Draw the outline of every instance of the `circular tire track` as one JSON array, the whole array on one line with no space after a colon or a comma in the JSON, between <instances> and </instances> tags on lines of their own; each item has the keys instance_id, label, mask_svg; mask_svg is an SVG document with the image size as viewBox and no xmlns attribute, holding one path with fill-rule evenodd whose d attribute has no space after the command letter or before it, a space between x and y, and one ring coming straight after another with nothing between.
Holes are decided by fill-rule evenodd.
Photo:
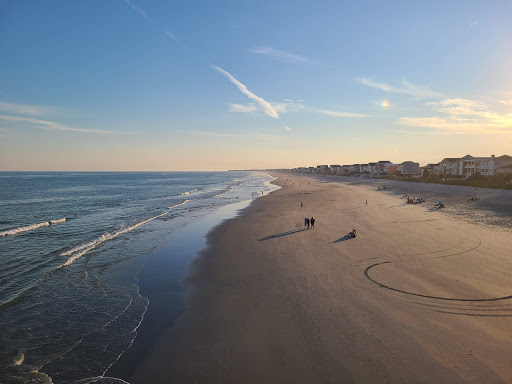
<instances>
[{"instance_id":1,"label":"circular tire track","mask_svg":"<svg viewBox=\"0 0 512 384\"><path fill-rule=\"evenodd\" d=\"M372 268L380 265L393 263L390 260L385 262L377 263L369 266L364 270L364 274L366 278L375 284L383 288L393 291L409 295L426 298L448 301L469 302L487 302L500 301L505 300L512 299L512 295L494 298L480 299L469 299L455 298L451 298L436 296L426 295L407 291L398 289L381 283L369 276L368 271Z\"/></svg>"},{"instance_id":2,"label":"circular tire track","mask_svg":"<svg viewBox=\"0 0 512 384\"><path fill-rule=\"evenodd\" d=\"M512 299L512 295L492 298L479 298L473 299L455 298L436 296L429 295L403 290L386 285L376 280L368 274L371 269L384 264L392 264L394 261L385 261L383 262L375 263L365 268L364 274L367 279L380 287L396 292L418 297L438 300L456 302L494 302ZM403 259L395 260L395 262L412 261L420 260L427 259L425 260L440 258L451 257L467 253L476 249L481 245L481 240L478 238L478 244L475 246L467 250L455 253L449 255L432 257L419 259L418 258L412 259ZM452 248L459 246L459 244ZM477 313L472 315L478 315Z\"/></svg>"}]
</instances>

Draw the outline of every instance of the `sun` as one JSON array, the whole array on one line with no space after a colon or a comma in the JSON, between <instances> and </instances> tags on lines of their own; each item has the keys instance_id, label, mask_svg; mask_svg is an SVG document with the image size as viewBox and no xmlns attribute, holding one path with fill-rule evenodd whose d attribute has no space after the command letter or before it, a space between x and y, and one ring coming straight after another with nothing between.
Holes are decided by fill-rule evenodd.
<instances>
[{"instance_id":1,"label":"sun","mask_svg":"<svg viewBox=\"0 0 512 384\"><path fill-rule=\"evenodd\" d=\"M381 106L385 109L387 110L390 109L391 105L390 101L388 99L384 99L381 103Z\"/></svg>"}]
</instances>

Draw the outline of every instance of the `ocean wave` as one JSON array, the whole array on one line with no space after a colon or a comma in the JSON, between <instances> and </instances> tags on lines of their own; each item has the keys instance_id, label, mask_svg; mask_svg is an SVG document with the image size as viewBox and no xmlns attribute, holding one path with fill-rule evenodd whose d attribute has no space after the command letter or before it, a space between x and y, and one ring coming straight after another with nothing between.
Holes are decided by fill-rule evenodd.
<instances>
[{"instance_id":1,"label":"ocean wave","mask_svg":"<svg viewBox=\"0 0 512 384\"><path fill-rule=\"evenodd\" d=\"M149 222L166 215L173 209L182 205L183 205L191 200L186 200L178 204L168 207L167 211L135 224L131 226L117 231L104 234L98 238L87 243L83 244L65 252L61 253L61 256L70 256L67 261L62 264L57 268L59 268L70 265L85 254L95 248L99 245L107 241L115 238L125 233L132 231L137 228Z\"/></svg>"},{"instance_id":2,"label":"ocean wave","mask_svg":"<svg viewBox=\"0 0 512 384\"><path fill-rule=\"evenodd\" d=\"M229 192L234 188L232 187L228 187L227 189L220 193L212 196L212 198L218 197L223 195Z\"/></svg>"},{"instance_id":3,"label":"ocean wave","mask_svg":"<svg viewBox=\"0 0 512 384\"><path fill-rule=\"evenodd\" d=\"M189 191L177 194L181 196L182 195L188 195L194 192L198 191L198 189L194 189L194 190Z\"/></svg>"},{"instance_id":4,"label":"ocean wave","mask_svg":"<svg viewBox=\"0 0 512 384\"><path fill-rule=\"evenodd\" d=\"M56 224L65 222L67 219L65 218L61 218L63 219L54 220L50 220L42 223L21 227L14 229L1 232L0 233L0 237L6 236L8 235L12 235L37 229L41 227L48 226Z\"/></svg>"}]
</instances>

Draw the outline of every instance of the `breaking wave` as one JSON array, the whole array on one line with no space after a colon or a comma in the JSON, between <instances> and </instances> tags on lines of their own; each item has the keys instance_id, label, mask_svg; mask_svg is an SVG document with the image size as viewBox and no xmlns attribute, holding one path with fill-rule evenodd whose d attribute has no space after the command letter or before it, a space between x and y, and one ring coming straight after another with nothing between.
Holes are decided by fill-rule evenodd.
<instances>
[{"instance_id":1,"label":"breaking wave","mask_svg":"<svg viewBox=\"0 0 512 384\"><path fill-rule=\"evenodd\" d=\"M229 192L234 188L230 186L231 187L229 187L222 192L218 194L212 196L212 198L218 197L223 195Z\"/></svg>"},{"instance_id":2,"label":"breaking wave","mask_svg":"<svg viewBox=\"0 0 512 384\"><path fill-rule=\"evenodd\" d=\"M50 220L42 223L21 227L14 229L1 232L0 233L0 237L6 236L8 235L12 235L37 229L41 227L48 226L56 224L65 222L67 219L65 218L61 218L63 219L54 220Z\"/></svg>"},{"instance_id":3,"label":"breaking wave","mask_svg":"<svg viewBox=\"0 0 512 384\"><path fill-rule=\"evenodd\" d=\"M177 194L181 196L182 195L188 195L194 192L198 191L198 189L194 189L194 190L189 191Z\"/></svg>"},{"instance_id":4,"label":"breaking wave","mask_svg":"<svg viewBox=\"0 0 512 384\"><path fill-rule=\"evenodd\" d=\"M123 234L131 231L147 223L163 216L167 215L172 209L185 204L191 200L186 200L178 204L168 207L167 211L155 216L123 229L113 232L104 234L98 238L87 243L81 245L65 252L61 253L61 256L70 256L67 261L62 264L57 268L59 268L70 265L85 254L95 248L99 245L107 241L115 238Z\"/></svg>"}]
</instances>

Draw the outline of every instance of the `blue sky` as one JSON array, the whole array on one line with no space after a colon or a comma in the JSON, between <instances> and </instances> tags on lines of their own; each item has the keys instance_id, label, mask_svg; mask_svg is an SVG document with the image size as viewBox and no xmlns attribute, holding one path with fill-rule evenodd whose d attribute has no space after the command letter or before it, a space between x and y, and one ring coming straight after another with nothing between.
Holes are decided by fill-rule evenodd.
<instances>
[{"instance_id":1,"label":"blue sky","mask_svg":"<svg viewBox=\"0 0 512 384\"><path fill-rule=\"evenodd\" d=\"M210 170L307 166L326 163L358 163L378 160L436 162L447 156L512 154L512 22L511 1L393 1L322 1L197 1L173 2L157 0L0 1L0 170Z\"/></svg>"}]
</instances>

